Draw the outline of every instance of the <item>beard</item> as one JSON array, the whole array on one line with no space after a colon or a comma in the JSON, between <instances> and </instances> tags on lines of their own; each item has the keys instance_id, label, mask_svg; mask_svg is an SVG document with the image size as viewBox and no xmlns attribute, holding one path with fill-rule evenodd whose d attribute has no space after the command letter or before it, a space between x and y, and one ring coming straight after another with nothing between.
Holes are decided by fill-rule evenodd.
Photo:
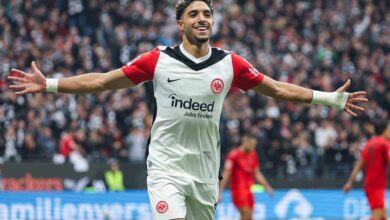
<instances>
[{"instance_id":1,"label":"beard","mask_svg":"<svg viewBox=\"0 0 390 220\"><path fill-rule=\"evenodd\" d=\"M209 39L210 37L209 36L205 37L207 36L199 37L194 36L194 38L197 42L201 44L206 43Z\"/></svg>"},{"instance_id":2,"label":"beard","mask_svg":"<svg viewBox=\"0 0 390 220\"><path fill-rule=\"evenodd\" d=\"M185 33L184 34L188 40L191 44L203 44L209 41L211 34L211 33L207 34L209 35L197 36L191 31L193 30L187 30L183 32Z\"/></svg>"}]
</instances>

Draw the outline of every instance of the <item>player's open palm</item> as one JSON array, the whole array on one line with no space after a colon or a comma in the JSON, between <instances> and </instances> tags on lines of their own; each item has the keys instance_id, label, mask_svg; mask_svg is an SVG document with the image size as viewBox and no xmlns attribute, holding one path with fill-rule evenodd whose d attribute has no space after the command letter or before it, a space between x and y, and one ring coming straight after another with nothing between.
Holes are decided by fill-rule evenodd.
<instances>
[{"instance_id":1,"label":"player's open palm","mask_svg":"<svg viewBox=\"0 0 390 220\"><path fill-rule=\"evenodd\" d=\"M36 66L34 60L31 64L32 69L32 73L27 73L23 71L16 69L12 69L11 71L13 75L9 76L8 75L8 79L14 81L12 82L16 82L16 84L10 85L9 88L13 90L14 90L16 95L21 95L29 93L34 93L41 92L45 91L45 78L43 74L41 72Z\"/></svg>"},{"instance_id":2,"label":"player's open palm","mask_svg":"<svg viewBox=\"0 0 390 220\"><path fill-rule=\"evenodd\" d=\"M357 116L357 111L364 111L364 108L361 107L356 104L362 102L367 102L368 100L366 97L366 92L364 91L359 91L357 92L349 93L348 96L346 103L343 110L347 113L353 116ZM343 92L347 92L346 91L349 87L351 83L350 79L348 79L346 83L335 91L341 93Z\"/></svg>"}]
</instances>

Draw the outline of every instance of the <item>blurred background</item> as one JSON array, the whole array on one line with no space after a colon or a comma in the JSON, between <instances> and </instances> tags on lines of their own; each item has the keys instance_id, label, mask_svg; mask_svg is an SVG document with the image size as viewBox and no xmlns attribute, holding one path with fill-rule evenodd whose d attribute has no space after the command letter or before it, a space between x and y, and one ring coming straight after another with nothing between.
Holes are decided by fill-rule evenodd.
<instances>
[{"instance_id":1,"label":"blurred background","mask_svg":"<svg viewBox=\"0 0 390 220\"><path fill-rule=\"evenodd\" d=\"M4 193L0 193L0 215L5 219L22 219L32 214L26 211L12 211L12 204L26 197L6 193L10 191L39 191L58 191L61 198L75 191L101 192L112 191L108 172L123 172L123 186L114 191L125 191L127 197L139 198L132 193L139 193L142 201L144 205L133 210L147 210L145 161L144 154L152 123L152 114L154 110L153 85L147 83L136 88L85 95L53 94L36 94L17 97L8 88L7 76L11 67L29 71L32 59L47 77L64 77L91 72L103 72L121 67L138 55L161 45L173 45L181 42L181 37L177 31L174 6L176 1L170 0L0 0L0 186ZM354 118L340 111L323 107L277 101L250 91L245 93L233 88L226 99L220 123L222 159L239 144L242 133L252 133L258 137L258 151L262 172L276 189L299 188L298 194L310 199L305 190L331 196L325 189L333 189L334 194L344 198L340 190L367 139L373 135L372 120L389 120L390 98L390 0L290 0L214 0L215 22L211 45L240 54L265 74L275 79L319 90L334 91L349 78L352 82L349 91L365 90L369 99L365 112ZM311 212L289 210L285 216L271 215L267 205L268 197L258 200L267 206L257 217L261 219L292 217L322 217ZM41 194L31 194L34 205L47 204ZM148 219L135 214L127 219ZM295 192L280 190L282 200L286 194ZM228 197L222 207L231 205ZM232 207L231 220L237 216ZM119 194L109 194L115 200ZM359 212L356 216L365 216Z\"/></svg>"}]
</instances>

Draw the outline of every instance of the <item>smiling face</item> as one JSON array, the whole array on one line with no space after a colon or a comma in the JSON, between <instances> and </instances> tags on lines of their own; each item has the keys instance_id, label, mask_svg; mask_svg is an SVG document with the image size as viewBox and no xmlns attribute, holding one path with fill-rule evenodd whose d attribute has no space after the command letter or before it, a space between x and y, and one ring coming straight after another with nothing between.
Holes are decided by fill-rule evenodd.
<instances>
[{"instance_id":1,"label":"smiling face","mask_svg":"<svg viewBox=\"0 0 390 220\"><path fill-rule=\"evenodd\" d=\"M183 34L183 40L188 40L191 44L200 45L208 42L211 35L212 27L214 22L212 12L208 5L204 2L200 1L194 1L185 9L181 19L177 21L178 28Z\"/></svg>"}]
</instances>

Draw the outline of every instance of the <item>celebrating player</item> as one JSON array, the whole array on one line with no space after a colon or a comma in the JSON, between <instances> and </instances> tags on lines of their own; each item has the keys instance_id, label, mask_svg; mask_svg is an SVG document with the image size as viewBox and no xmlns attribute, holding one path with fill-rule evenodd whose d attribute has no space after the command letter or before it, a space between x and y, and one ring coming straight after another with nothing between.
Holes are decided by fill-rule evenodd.
<instances>
[{"instance_id":1,"label":"celebrating player","mask_svg":"<svg viewBox=\"0 0 390 220\"><path fill-rule=\"evenodd\" d=\"M226 158L223 173L223 179L220 183L220 199L221 201L224 189L229 181L230 179L230 187L234 204L239 211L242 220L251 220L253 215L254 201L254 197L250 190L251 187L254 183L254 177L258 183L262 184L269 195L273 197L273 190L264 177L259 168L259 163L257 154L255 150L257 144L257 140L255 136L244 135L240 144L239 147L231 151Z\"/></svg>"},{"instance_id":2,"label":"celebrating player","mask_svg":"<svg viewBox=\"0 0 390 220\"><path fill-rule=\"evenodd\" d=\"M105 73L91 73L59 79L46 78L32 61L32 72L28 73L15 69L11 70L21 76L10 76L9 79L19 83L10 87L18 95L40 92L83 93L93 93L102 91L132 87L146 81L153 81L155 98L157 103L156 117L151 132L150 142L147 152L147 186L153 212L156 219L200 219L205 220L213 218L218 197L218 174L220 159L219 121L224 99L231 87L237 87L243 90L252 89L259 93L281 100L327 105L337 108L355 116L357 111L364 111L355 103L367 101L364 92L347 93L346 90L350 84L349 80L340 88L334 92L326 92L316 91L287 83L276 81L264 75L253 67L243 58L232 52L210 47L209 42L214 22L212 4L210 0L181 0L176 7L177 28L183 35L181 45L169 47L160 47L139 56L121 68Z\"/></svg>"},{"instance_id":3,"label":"celebrating player","mask_svg":"<svg viewBox=\"0 0 390 220\"><path fill-rule=\"evenodd\" d=\"M347 192L352 188L353 182L360 170L364 168L365 173L364 182L364 190L372 212L372 220L383 220L388 218L386 213L384 199L387 182L387 167L390 162L390 144L388 141L390 138L390 124L386 121L381 121L376 123L375 124L375 132L377 136L372 138L366 143L364 148L361 153L361 158L356 163L348 180L342 189Z\"/></svg>"}]
</instances>

